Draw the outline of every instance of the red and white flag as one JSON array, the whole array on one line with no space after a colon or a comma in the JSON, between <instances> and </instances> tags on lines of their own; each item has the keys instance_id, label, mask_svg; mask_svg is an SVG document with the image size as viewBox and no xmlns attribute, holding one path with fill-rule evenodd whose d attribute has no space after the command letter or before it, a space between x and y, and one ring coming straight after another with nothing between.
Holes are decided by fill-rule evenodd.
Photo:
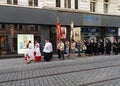
<instances>
[{"instance_id":1,"label":"red and white flag","mask_svg":"<svg viewBox=\"0 0 120 86\"><path fill-rule=\"evenodd\" d=\"M62 34L61 25L58 21L56 24L56 40L58 40L62 38Z\"/></svg>"}]
</instances>

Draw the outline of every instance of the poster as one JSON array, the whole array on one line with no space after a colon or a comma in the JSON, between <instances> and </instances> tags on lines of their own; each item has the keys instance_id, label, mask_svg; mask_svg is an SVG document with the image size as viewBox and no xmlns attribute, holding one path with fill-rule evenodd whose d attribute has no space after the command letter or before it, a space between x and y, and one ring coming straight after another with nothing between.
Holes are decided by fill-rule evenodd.
<instances>
[{"instance_id":1,"label":"poster","mask_svg":"<svg viewBox=\"0 0 120 86\"><path fill-rule=\"evenodd\" d=\"M78 42L76 41L81 40L81 28L79 27L75 27L74 26L73 31L74 36L73 37L74 41Z\"/></svg>"},{"instance_id":2,"label":"poster","mask_svg":"<svg viewBox=\"0 0 120 86\"><path fill-rule=\"evenodd\" d=\"M62 38L65 39L66 39L66 27L61 27L62 33Z\"/></svg>"},{"instance_id":3,"label":"poster","mask_svg":"<svg viewBox=\"0 0 120 86\"><path fill-rule=\"evenodd\" d=\"M32 50L33 49L34 51L34 35L32 34L18 34L17 37L17 44L18 54L24 54L25 52L26 46L28 43L28 41L31 41L33 46Z\"/></svg>"}]
</instances>

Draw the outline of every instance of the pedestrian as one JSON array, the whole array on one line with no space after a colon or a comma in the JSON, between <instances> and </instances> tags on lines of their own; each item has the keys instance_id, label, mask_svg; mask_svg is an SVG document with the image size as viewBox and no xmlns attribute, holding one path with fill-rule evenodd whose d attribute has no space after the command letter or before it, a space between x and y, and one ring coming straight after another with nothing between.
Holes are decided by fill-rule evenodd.
<instances>
[{"instance_id":1,"label":"pedestrian","mask_svg":"<svg viewBox=\"0 0 120 86\"><path fill-rule=\"evenodd\" d=\"M30 63L30 54L28 45L26 45L26 49L24 55L24 57L27 62L27 64Z\"/></svg>"},{"instance_id":2,"label":"pedestrian","mask_svg":"<svg viewBox=\"0 0 120 86\"><path fill-rule=\"evenodd\" d=\"M102 39L100 39L100 41L98 43L98 54L99 54L103 55L104 53L104 43Z\"/></svg>"},{"instance_id":3,"label":"pedestrian","mask_svg":"<svg viewBox=\"0 0 120 86\"><path fill-rule=\"evenodd\" d=\"M59 43L60 47L59 45L60 53L60 60L64 60L64 42L63 44L62 40L60 40L60 45Z\"/></svg>"},{"instance_id":4,"label":"pedestrian","mask_svg":"<svg viewBox=\"0 0 120 86\"><path fill-rule=\"evenodd\" d=\"M31 62L32 61L34 61L34 57L33 50L32 52L33 46L31 40L28 42L29 54Z\"/></svg>"},{"instance_id":5,"label":"pedestrian","mask_svg":"<svg viewBox=\"0 0 120 86\"><path fill-rule=\"evenodd\" d=\"M106 44L105 48L106 50L106 54L110 55L111 51L111 42L108 40L106 40Z\"/></svg>"},{"instance_id":6,"label":"pedestrian","mask_svg":"<svg viewBox=\"0 0 120 86\"><path fill-rule=\"evenodd\" d=\"M74 58L76 57L75 52L76 47L76 43L73 39L71 42L71 57L75 57Z\"/></svg>"},{"instance_id":7,"label":"pedestrian","mask_svg":"<svg viewBox=\"0 0 120 86\"><path fill-rule=\"evenodd\" d=\"M41 61L41 53L39 47L39 45L36 45L36 47L34 51L35 62L37 62Z\"/></svg>"},{"instance_id":8,"label":"pedestrian","mask_svg":"<svg viewBox=\"0 0 120 86\"><path fill-rule=\"evenodd\" d=\"M35 49L41 46L39 45L38 41L35 41L35 46L34 47Z\"/></svg>"},{"instance_id":9,"label":"pedestrian","mask_svg":"<svg viewBox=\"0 0 120 86\"><path fill-rule=\"evenodd\" d=\"M44 54L44 60L46 61L50 61L52 59L52 55L53 49L51 41L50 43L48 39L45 40L45 45L43 50Z\"/></svg>"},{"instance_id":10,"label":"pedestrian","mask_svg":"<svg viewBox=\"0 0 120 86\"><path fill-rule=\"evenodd\" d=\"M58 40L57 43L57 50L58 58L60 61L60 40Z\"/></svg>"},{"instance_id":11,"label":"pedestrian","mask_svg":"<svg viewBox=\"0 0 120 86\"><path fill-rule=\"evenodd\" d=\"M113 52L116 56L119 52L119 51L118 48L119 50L119 45L117 41L115 40L113 43Z\"/></svg>"},{"instance_id":12,"label":"pedestrian","mask_svg":"<svg viewBox=\"0 0 120 86\"><path fill-rule=\"evenodd\" d=\"M81 43L79 39L78 42L75 44L77 45L78 57L80 56L80 55Z\"/></svg>"},{"instance_id":13,"label":"pedestrian","mask_svg":"<svg viewBox=\"0 0 120 86\"><path fill-rule=\"evenodd\" d=\"M65 41L66 49L65 50L67 54L67 57L71 56L70 55L69 50L70 44L68 40Z\"/></svg>"},{"instance_id":14,"label":"pedestrian","mask_svg":"<svg viewBox=\"0 0 120 86\"><path fill-rule=\"evenodd\" d=\"M86 55L85 50L86 52L87 48L84 42L81 42L82 54L81 54L84 58Z\"/></svg>"},{"instance_id":15,"label":"pedestrian","mask_svg":"<svg viewBox=\"0 0 120 86\"><path fill-rule=\"evenodd\" d=\"M96 40L94 40L93 43L93 49L92 47L93 51L93 55L97 55L98 53L98 44Z\"/></svg>"}]
</instances>

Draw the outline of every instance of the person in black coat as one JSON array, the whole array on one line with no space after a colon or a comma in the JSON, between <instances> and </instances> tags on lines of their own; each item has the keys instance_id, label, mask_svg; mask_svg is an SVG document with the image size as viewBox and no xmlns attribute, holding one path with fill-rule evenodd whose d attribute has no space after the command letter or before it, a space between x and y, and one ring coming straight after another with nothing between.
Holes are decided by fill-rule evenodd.
<instances>
[{"instance_id":1,"label":"person in black coat","mask_svg":"<svg viewBox=\"0 0 120 86\"><path fill-rule=\"evenodd\" d=\"M117 41L114 41L113 44L113 52L116 56L119 52L119 45Z\"/></svg>"},{"instance_id":2,"label":"person in black coat","mask_svg":"<svg viewBox=\"0 0 120 86\"><path fill-rule=\"evenodd\" d=\"M103 55L104 53L104 44L103 40L100 40L98 43L98 54L99 54Z\"/></svg>"},{"instance_id":3,"label":"person in black coat","mask_svg":"<svg viewBox=\"0 0 120 86\"><path fill-rule=\"evenodd\" d=\"M93 45L93 49L92 47L93 51L93 54L96 55L98 54L98 44L96 40L94 40Z\"/></svg>"},{"instance_id":4,"label":"person in black coat","mask_svg":"<svg viewBox=\"0 0 120 86\"><path fill-rule=\"evenodd\" d=\"M106 51L105 49L106 53L106 54L110 55L111 51L111 42L108 40L106 40L106 46L105 47Z\"/></svg>"}]
</instances>

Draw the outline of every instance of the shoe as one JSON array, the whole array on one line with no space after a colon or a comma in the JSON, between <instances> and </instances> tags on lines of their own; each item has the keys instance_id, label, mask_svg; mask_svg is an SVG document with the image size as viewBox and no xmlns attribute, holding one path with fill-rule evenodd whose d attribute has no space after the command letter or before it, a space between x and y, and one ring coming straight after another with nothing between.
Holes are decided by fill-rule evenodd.
<instances>
[{"instance_id":1,"label":"shoe","mask_svg":"<svg viewBox=\"0 0 120 86\"><path fill-rule=\"evenodd\" d=\"M31 63L29 62L31 61L27 62L27 64Z\"/></svg>"}]
</instances>

